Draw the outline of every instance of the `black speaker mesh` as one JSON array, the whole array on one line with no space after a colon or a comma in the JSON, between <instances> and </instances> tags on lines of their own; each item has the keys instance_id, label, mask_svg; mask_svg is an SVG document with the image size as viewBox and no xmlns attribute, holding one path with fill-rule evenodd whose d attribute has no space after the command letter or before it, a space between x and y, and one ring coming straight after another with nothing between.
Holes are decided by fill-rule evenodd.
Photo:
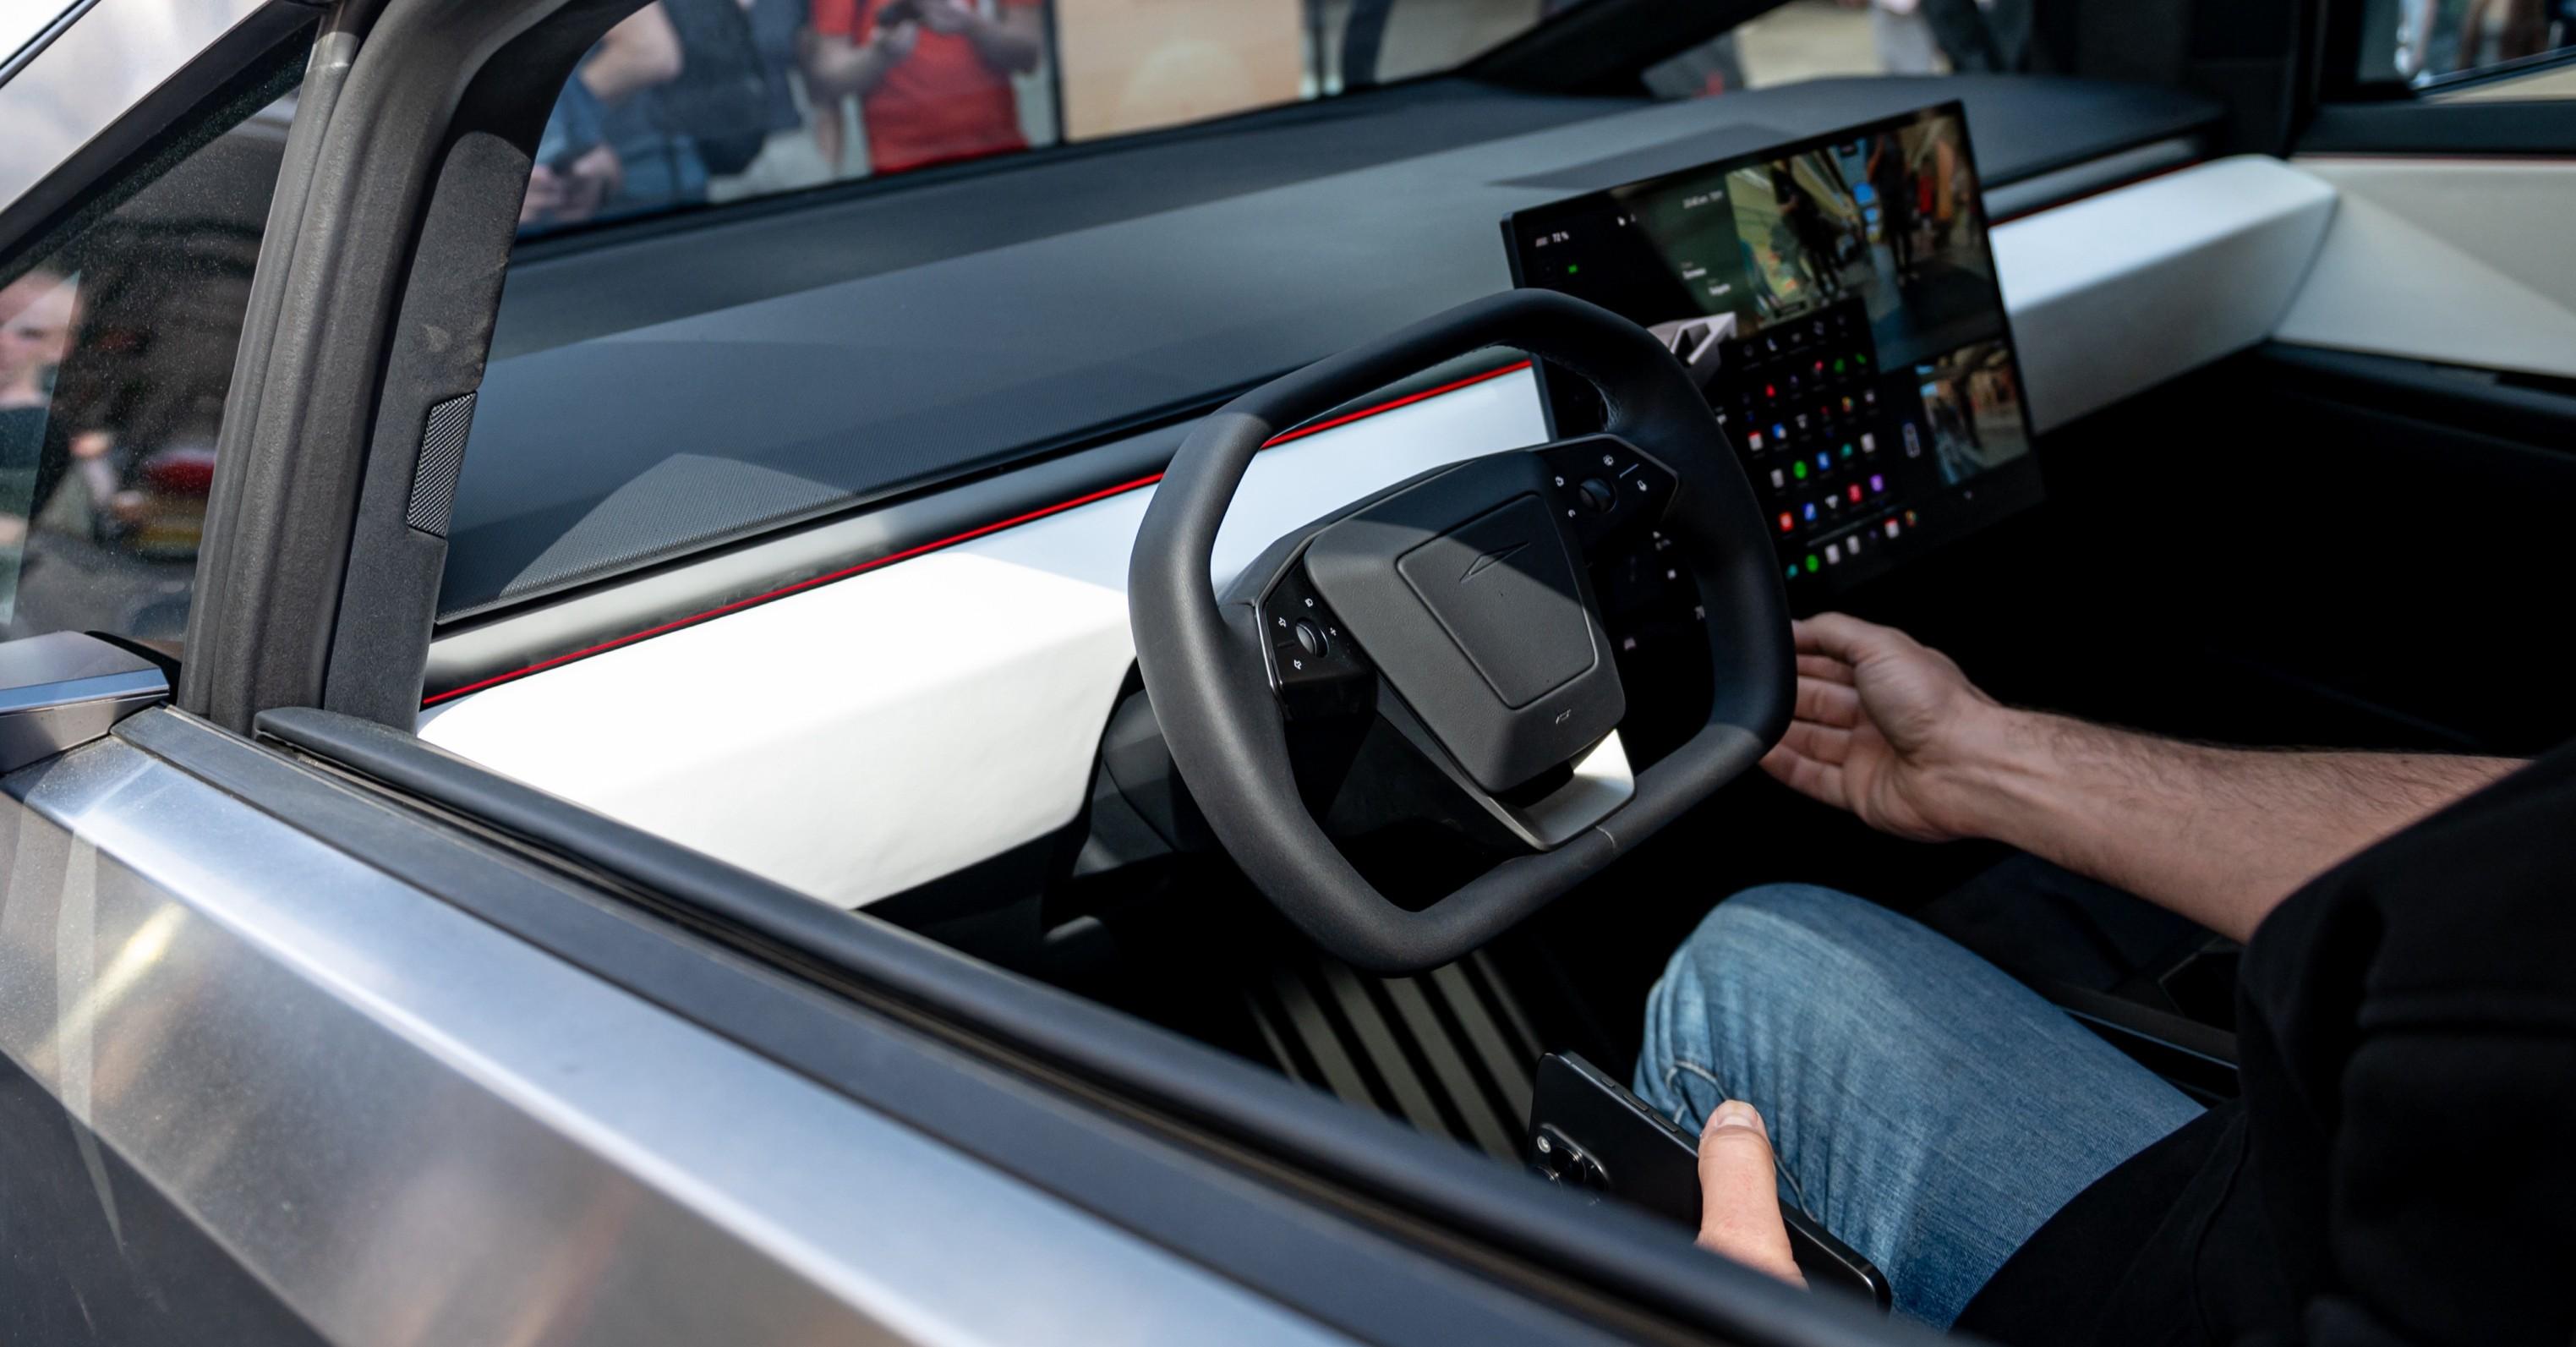
<instances>
[{"instance_id":1,"label":"black speaker mesh","mask_svg":"<svg viewBox=\"0 0 2576 1347\"><path fill-rule=\"evenodd\" d=\"M445 538L450 523L454 492L460 473L477 394L472 391L435 404L427 414L405 521L411 528Z\"/></svg>"}]
</instances>

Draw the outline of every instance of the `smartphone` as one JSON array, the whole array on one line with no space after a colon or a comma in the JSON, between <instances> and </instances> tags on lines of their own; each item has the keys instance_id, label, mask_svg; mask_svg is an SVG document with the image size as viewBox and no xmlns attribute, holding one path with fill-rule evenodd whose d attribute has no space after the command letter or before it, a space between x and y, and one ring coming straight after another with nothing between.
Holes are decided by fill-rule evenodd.
<instances>
[{"instance_id":1,"label":"smartphone","mask_svg":"<svg viewBox=\"0 0 2576 1347\"><path fill-rule=\"evenodd\" d=\"M1542 1058L1537 1070L1526 1156L1534 1170L1555 1182L1612 1196L1698 1230L1701 1200L1695 1139L1578 1055L1551 1053ZM1793 1257L1811 1287L1828 1288L1866 1298L1884 1312L1891 1304L1890 1287L1878 1268L1785 1199L1781 1206Z\"/></svg>"}]
</instances>

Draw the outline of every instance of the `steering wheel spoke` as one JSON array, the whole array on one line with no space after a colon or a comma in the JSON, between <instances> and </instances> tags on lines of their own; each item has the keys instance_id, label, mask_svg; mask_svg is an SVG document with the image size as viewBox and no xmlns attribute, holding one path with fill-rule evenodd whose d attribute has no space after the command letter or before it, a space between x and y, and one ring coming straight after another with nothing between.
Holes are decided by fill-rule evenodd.
<instances>
[{"instance_id":1,"label":"steering wheel spoke","mask_svg":"<svg viewBox=\"0 0 2576 1347\"><path fill-rule=\"evenodd\" d=\"M1405 741L1504 831L1534 852L1556 849L1600 824L1635 795L1635 775L1618 732L1615 728L1567 761L1517 790L1500 794L1487 790L1462 769L1440 741L1399 696L1382 698L1378 710Z\"/></svg>"},{"instance_id":2,"label":"steering wheel spoke","mask_svg":"<svg viewBox=\"0 0 2576 1347\"><path fill-rule=\"evenodd\" d=\"M1268 684L1291 719L1317 719L1366 712L1376 701L1376 670L1332 606L1325 602L1304 569L1304 548L1300 545L1277 570L1251 578L1259 582L1253 598Z\"/></svg>"}]
</instances>

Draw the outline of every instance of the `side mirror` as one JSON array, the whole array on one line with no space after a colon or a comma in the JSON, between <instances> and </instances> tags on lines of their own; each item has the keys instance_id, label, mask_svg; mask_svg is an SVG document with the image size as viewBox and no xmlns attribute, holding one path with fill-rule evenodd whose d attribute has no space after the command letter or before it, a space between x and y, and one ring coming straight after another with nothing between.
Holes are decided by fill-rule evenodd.
<instances>
[{"instance_id":1,"label":"side mirror","mask_svg":"<svg viewBox=\"0 0 2576 1347\"><path fill-rule=\"evenodd\" d=\"M171 688L164 666L126 647L86 633L60 632L0 643L0 774L9 773L103 737L124 717L167 701Z\"/></svg>"}]
</instances>

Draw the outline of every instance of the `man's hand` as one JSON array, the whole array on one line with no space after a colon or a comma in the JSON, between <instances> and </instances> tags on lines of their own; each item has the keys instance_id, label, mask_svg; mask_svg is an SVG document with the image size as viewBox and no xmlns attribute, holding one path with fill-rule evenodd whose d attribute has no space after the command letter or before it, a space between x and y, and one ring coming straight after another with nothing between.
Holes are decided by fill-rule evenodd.
<instances>
[{"instance_id":1,"label":"man's hand","mask_svg":"<svg viewBox=\"0 0 2576 1347\"><path fill-rule=\"evenodd\" d=\"M1742 1101L1727 1100L1708 1116L1699 1144L1698 1167L1703 1193L1703 1210L1698 1245L1750 1268L1803 1288L1806 1284L1791 1255L1787 1230L1779 1208L1774 1156L1760 1113Z\"/></svg>"},{"instance_id":2,"label":"man's hand","mask_svg":"<svg viewBox=\"0 0 2576 1347\"><path fill-rule=\"evenodd\" d=\"M558 175L547 164L539 163L532 167L529 182L519 215L519 224L524 227L537 221L550 218L560 207L564 199L563 184Z\"/></svg>"},{"instance_id":3,"label":"man's hand","mask_svg":"<svg viewBox=\"0 0 2576 1347\"><path fill-rule=\"evenodd\" d=\"M912 55L917 46L926 19L922 22L906 20L879 32L870 42L869 47L887 67L900 64ZM924 13L944 7L934 2L923 7Z\"/></svg>"},{"instance_id":4,"label":"man's hand","mask_svg":"<svg viewBox=\"0 0 2576 1347\"><path fill-rule=\"evenodd\" d=\"M958 0L921 0L919 7L922 25L937 34L955 35L966 31L979 16Z\"/></svg>"},{"instance_id":5,"label":"man's hand","mask_svg":"<svg viewBox=\"0 0 2576 1347\"><path fill-rule=\"evenodd\" d=\"M798 36L799 60L811 99L822 122L835 122L842 99L867 97L881 85L889 73L911 57L920 39L921 22L905 17L894 24L874 24L864 43L845 33L824 34L807 27Z\"/></svg>"},{"instance_id":6,"label":"man's hand","mask_svg":"<svg viewBox=\"0 0 2576 1347\"><path fill-rule=\"evenodd\" d=\"M576 223L593 217L622 180L622 162L612 148L602 143L581 154L560 171L542 162L532 167L528 191L521 208L520 222L523 226L539 221L556 224Z\"/></svg>"},{"instance_id":7,"label":"man's hand","mask_svg":"<svg viewBox=\"0 0 2576 1347\"><path fill-rule=\"evenodd\" d=\"M2280 900L2331 865L2522 765L2512 760L2423 754L2246 751L2179 742L1999 705L1973 686L1953 662L1896 630L1830 614L1796 624L1797 692L1793 723L1762 766L1791 787L1885 831L1926 842L1976 836L2002 842L2166 907L2234 940L2245 941Z\"/></svg>"},{"instance_id":8,"label":"man's hand","mask_svg":"<svg viewBox=\"0 0 2576 1347\"><path fill-rule=\"evenodd\" d=\"M559 223L586 220L596 215L606 200L622 183L622 161L613 148L605 143L593 147L572 161L564 173L555 218Z\"/></svg>"},{"instance_id":9,"label":"man's hand","mask_svg":"<svg viewBox=\"0 0 2576 1347\"><path fill-rule=\"evenodd\" d=\"M1794 718L1782 740L1761 762L1770 774L1804 794L1853 813L1873 827L1918 841L1949 840L1969 833L1949 776L1973 755L1978 741L2001 733L2002 708L1973 685L1954 662L1901 632L1836 613L1794 623L1798 672Z\"/></svg>"}]
</instances>

